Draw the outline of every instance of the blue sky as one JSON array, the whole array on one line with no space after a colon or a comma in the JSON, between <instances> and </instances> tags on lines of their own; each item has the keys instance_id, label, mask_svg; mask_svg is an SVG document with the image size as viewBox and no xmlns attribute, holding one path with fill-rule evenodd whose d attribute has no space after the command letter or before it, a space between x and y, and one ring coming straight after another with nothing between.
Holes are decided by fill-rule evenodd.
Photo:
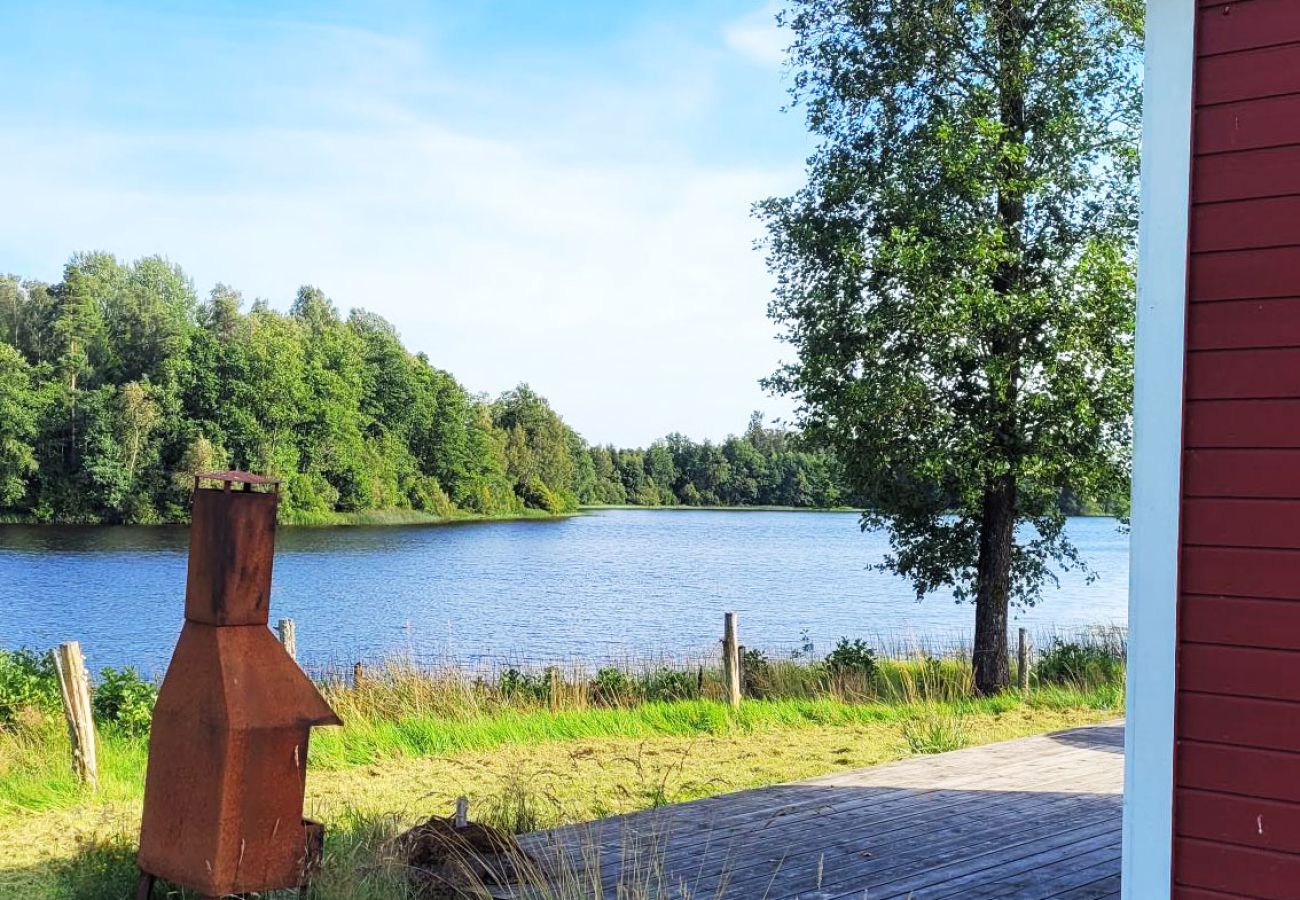
<instances>
[{"instance_id":1,"label":"blue sky","mask_svg":"<svg viewBox=\"0 0 1300 900\"><path fill-rule=\"evenodd\" d=\"M788 416L788 402L765 396L756 383L784 354L765 315L771 281L753 244L761 229L748 213L752 201L797 188L810 145L799 113L782 113L787 79L780 62L786 38L772 23L776 7L768 0L632 2L202 2L30 3L0 0L0 197L0 270L53 281L72 251L104 248L128 259L159 252L184 266L203 295L219 280L285 309L299 284L316 283L344 310L359 305L393 320L408 345L457 375L471 390L496 392L526 379L591 441L639 445L673 430L713 439L741 429L751 408Z\"/></svg>"}]
</instances>

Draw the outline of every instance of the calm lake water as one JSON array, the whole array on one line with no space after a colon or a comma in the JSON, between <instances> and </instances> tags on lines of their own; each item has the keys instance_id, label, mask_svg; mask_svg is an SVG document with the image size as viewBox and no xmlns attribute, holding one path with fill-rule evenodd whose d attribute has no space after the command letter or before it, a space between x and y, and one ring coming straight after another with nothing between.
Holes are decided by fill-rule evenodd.
<instances>
[{"instance_id":1,"label":"calm lake water","mask_svg":"<svg viewBox=\"0 0 1300 900\"><path fill-rule=\"evenodd\" d=\"M608 510L567 519L412 527L286 528L279 531L271 616L296 619L300 659L313 666L340 665L393 653L410 653L422 661L504 659L529 663L703 651L716 644L725 610L738 611L743 643L780 652L797 647L804 630L822 653L841 635L949 641L971 630L973 608L936 595L917 603L903 580L871 569L887 548L883 534L862 534L853 513ZM161 675L181 624L188 531L179 527L0 527L0 647L49 647L63 640L80 639L91 667L130 665ZM1071 519L1068 532L1098 577L1092 584L1069 572L1036 608L1016 614L1016 623L1041 631L1126 623L1128 541L1110 518Z\"/></svg>"}]
</instances>

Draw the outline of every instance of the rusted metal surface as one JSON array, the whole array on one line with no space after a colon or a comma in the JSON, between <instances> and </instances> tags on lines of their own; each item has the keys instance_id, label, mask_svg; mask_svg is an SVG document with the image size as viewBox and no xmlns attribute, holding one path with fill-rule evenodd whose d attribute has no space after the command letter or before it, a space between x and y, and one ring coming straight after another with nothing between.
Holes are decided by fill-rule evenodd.
<instances>
[{"instance_id":1,"label":"rusted metal surface","mask_svg":"<svg viewBox=\"0 0 1300 900\"><path fill-rule=\"evenodd\" d=\"M212 897L302 886L319 862L322 828L302 818L309 728L342 722L267 627L277 493L221 488L195 490L184 624L158 698L151 734L139 857L141 871ZM213 480L232 473L208 473Z\"/></svg>"},{"instance_id":2,"label":"rusted metal surface","mask_svg":"<svg viewBox=\"0 0 1300 900\"><path fill-rule=\"evenodd\" d=\"M195 473L194 477L198 488L205 481L211 481L222 482L224 487L233 484L240 484L245 491L251 486L264 486L277 490L281 482L278 478L246 472L232 470Z\"/></svg>"},{"instance_id":3,"label":"rusted metal surface","mask_svg":"<svg viewBox=\"0 0 1300 900\"><path fill-rule=\"evenodd\" d=\"M191 513L191 539L186 592L185 621L221 626L268 624L278 495L273 493L200 489L194 492Z\"/></svg>"}]
</instances>

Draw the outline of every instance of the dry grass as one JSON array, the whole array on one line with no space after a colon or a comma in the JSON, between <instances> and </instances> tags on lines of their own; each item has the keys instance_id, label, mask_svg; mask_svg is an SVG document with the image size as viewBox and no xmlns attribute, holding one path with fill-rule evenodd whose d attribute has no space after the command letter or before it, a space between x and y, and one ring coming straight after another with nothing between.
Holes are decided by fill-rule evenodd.
<instances>
[{"instance_id":1,"label":"dry grass","mask_svg":"<svg viewBox=\"0 0 1300 900\"><path fill-rule=\"evenodd\" d=\"M928 714L919 708L914 715L887 722L769 729L723 736L580 740L509 746L442 757L392 759L380 764L311 772L307 810L332 828L331 861L321 885L321 899L402 897L392 885L391 863L382 858L380 837L434 814L446 814L459 794L471 797L471 814L515 831L579 821L720 793L867 766L911 755L905 729ZM120 800L0 817L0 897L45 900L71 896L94 898L129 895L91 892L89 886L76 895L65 892L74 875L98 859L105 890L118 883L98 848L128 852L138 821L138 800ZM968 744L978 744L1080 725L1114 717L1114 708L1034 706L1017 702L1002 711L967 712L959 719Z\"/></svg>"},{"instance_id":2,"label":"dry grass","mask_svg":"<svg viewBox=\"0 0 1300 900\"><path fill-rule=\"evenodd\" d=\"M319 899L387 900L406 896L404 873L385 843L403 827L450 810L457 796L469 796L472 816L511 832L528 831L870 765L911 755L1035 734L1113 718L1123 710L1122 663L1104 668L1105 680L1074 685L1037 684L1027 696L972 697L969 662L961 655L877 659L872 672L805 659L770 659L750 665L746 678L752 698L735 711L723 702L720 675L707 661L653 660L600 669L579 665L531 669L420 668L399 660L373 669L357 685L327 672L323 689L348 725L313 733L307 814L326 822L330 833ZM101 735L101 792L90 797L71 780L66 732L55 717L28 714L0 732L0 898L43 900L129 898L133 838L138 825L146 747L143 739L105 730ZM690 890L657 882L655 847L630 848L638 860L619 899L690 897ZM583 872L551 873L552 887L535 892L538 898L587 898Z\"/></svg>"}]
</instances>

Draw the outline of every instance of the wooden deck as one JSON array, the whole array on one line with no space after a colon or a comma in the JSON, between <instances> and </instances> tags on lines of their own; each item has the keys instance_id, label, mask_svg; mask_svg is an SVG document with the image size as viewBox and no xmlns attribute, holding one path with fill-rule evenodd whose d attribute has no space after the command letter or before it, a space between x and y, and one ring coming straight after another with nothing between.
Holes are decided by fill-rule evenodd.
<instances>
[{"instance_id":1,"label":"wooden deck","mask_svg":"<svg viewBox=\"0 0 1300 900\"><path fill-rule=\"evenodd\" d=\"M736 793L529 836L524 841L535 854L551 858L562 848L570 870L594 888L598 866L604 898L803 900L914 898L1021 898L1025 900L1096 900L1119 897L1123 723L1114 723L908 760L807 781Z\"/></svg>"}]
</instances>

